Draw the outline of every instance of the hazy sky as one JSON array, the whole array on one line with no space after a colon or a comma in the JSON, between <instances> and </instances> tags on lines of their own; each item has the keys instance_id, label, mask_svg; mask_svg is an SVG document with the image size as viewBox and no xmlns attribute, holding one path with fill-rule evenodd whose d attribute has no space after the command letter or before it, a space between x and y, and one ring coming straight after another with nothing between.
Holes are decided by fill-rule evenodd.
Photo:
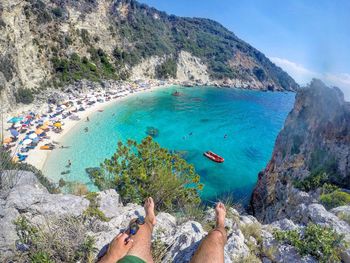
<instances>
[{"instance_id":1,"label":"hazy sky","mask_svg":"<svg viewBox=\"0 0 350 263\"><path fill-rule=\"evenodd\" d=\"M290 74L299 84L305 84L314 76L322 79L329 84L340 86L345 92L349 101L350 97L350 0L238 0L139 0L142 2L168 13L182 16L211 18L221 23L232 31L239 37L252 45L264 53L276 64L280 66Z\"/></svg>"}]
</instances>

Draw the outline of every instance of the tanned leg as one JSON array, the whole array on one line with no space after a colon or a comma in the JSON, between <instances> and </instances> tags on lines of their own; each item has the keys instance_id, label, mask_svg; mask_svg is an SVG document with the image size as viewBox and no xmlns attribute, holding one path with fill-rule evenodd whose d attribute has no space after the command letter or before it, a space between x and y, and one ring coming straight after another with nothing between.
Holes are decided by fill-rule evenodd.
<instances>
[{"instance_id":1,"label":"tanned leg","mask_svg":"<svg viewBox=\"0 0 350 263\"><path fill-rule=\"evenodd\" d=\"M205 237L200 245L197 250L190 263L224 263L224 247L226 243L227 239L225 227L225 223L226 209L224 205L221 202L216 205L215 211L216 213L216 228L209 233L207 237Z\"/></svg>"},{"instance_id":2,"label":"tanned leg","mask_svg":"<svg viewBox=\"0 0 350 263\"><path fill-rule=\"evenodd\" d=\"M128 255L135 256L149 263L153 263L153 260L151 252L151 239L153 228L156 223L156 219L154 211L154 200L150 197L145 200L144 208L146 215L145 220L145 224L141 225L136 235L132 237L133 241L133 247L129 250Z\"/></svg>"}]
</instances>

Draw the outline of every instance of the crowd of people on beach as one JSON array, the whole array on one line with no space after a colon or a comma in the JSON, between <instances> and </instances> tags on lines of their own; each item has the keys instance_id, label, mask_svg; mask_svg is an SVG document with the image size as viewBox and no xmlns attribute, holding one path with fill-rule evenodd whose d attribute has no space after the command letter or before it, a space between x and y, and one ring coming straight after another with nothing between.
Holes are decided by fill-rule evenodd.
<instances>
[{"instance_id":1,"label":"crowd of people on beach","mask_svg":"<svg viewBox=\"0 0 350 263\"><path fill-rule=\"evenodd\" d=\"M62 101L48 100L46 110L39 112L31 111L22 113L15 116L11 116L7 121L7 127L5 133L9 135L3 138L2 145L5 149L11 151L13 158L13 162L22 162L26 160L29 155L33 152L33 149L48 150L52 150L56 148L62 148L65 146L59 146L59 142L54 141L52 134L61 134L67 122L72 121L78 121L82 118L80 113L86 111L87 109L118 98L124 97L132 93L149 89L152 87L149 83L132 83L134 84L123 85L105 90L94 90L89 94L73 95L71 93L66 101ZM89 122L89 116L85 119ZM85 131L88 132L88 127Z\"/></svg>"}]
</instances>

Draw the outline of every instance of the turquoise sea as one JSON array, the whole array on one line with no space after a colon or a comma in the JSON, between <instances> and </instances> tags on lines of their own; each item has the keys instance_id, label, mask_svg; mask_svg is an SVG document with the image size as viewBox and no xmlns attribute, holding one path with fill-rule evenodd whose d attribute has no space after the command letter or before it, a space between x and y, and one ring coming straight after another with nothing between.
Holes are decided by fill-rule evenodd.
<instances>
[{"instance_id":1,"label":"turquoise sea","mask_svg":"<svg viewBox=\"0 0 350 263\"><path fill-rule=\"evenodd\" d=\"M118 140L135 139L139 141L146 136L147 127L153 127L159 130L159 135L155 139L161 146L169 149L183 152L186 160L194 165L205 186L202 193L202 200L207 201L214 201L220 198L230 196L246 205L257 179L258 172L264 169L271 156L275 140L294 102L294 93L278 92L263 92L235 89L220 89L212 87L170 87L150 92L135 95L118 102L108 107L102 112L96 112L89 116L90 122L83 121L76 125L64 138L61 144L71 148L54 150L50 155L43 170L45 175L57 182L61 178L70 181L78 181L88 184L90 189L94 189L85 171L86 167L97 167L106 158L110 157L114 153ZM203 151L211 150L225 158L225 162L220 164L212 162L203 156ZM68 175L60 174L65 171L68 160L73 161ZM183 95L178 97L170 95L177 89ZM83 131L88 126L88 132Z\"/></svg>"}]
</instances>

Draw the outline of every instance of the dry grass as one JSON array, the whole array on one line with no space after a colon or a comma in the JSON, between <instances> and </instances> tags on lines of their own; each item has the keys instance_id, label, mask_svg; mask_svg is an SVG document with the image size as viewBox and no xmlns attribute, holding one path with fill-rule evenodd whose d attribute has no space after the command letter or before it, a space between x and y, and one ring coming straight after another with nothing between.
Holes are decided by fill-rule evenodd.
<instances>
[{"instance_id":1,"label":"dry grass","mask_svg":"<svg viewBox=\"0 0 350 263\"><path fill-rule=\"evenodd\" d=\"M17 233L20 238L19 242L29 247L29 250L17 255L13 260L21 262L44 262L49 263L54 262L58 263L69 262L87 262L89 263L94 261L94 255L97 251L94 245L94 239L87 235L88 228L84 222L83 219L74 217L52 218L46 218L45 223L39 226L35 226L23 217L21 217L15 221Z\"/></svg>"},{"instance_id":2,"label":"dry grass","mask_svg":"<svg viewBox=\"0 0 350 263\"><path fill-rule=\"evenodd\" d=\"M260 224L258 223L254 223L252 224L248 224L240 226L240 230L241 230L245 238L245 239L249 240L250 237L252 237L259 243L261 243L262 239L262 229Z\"/></svg>"}]
</instances>

